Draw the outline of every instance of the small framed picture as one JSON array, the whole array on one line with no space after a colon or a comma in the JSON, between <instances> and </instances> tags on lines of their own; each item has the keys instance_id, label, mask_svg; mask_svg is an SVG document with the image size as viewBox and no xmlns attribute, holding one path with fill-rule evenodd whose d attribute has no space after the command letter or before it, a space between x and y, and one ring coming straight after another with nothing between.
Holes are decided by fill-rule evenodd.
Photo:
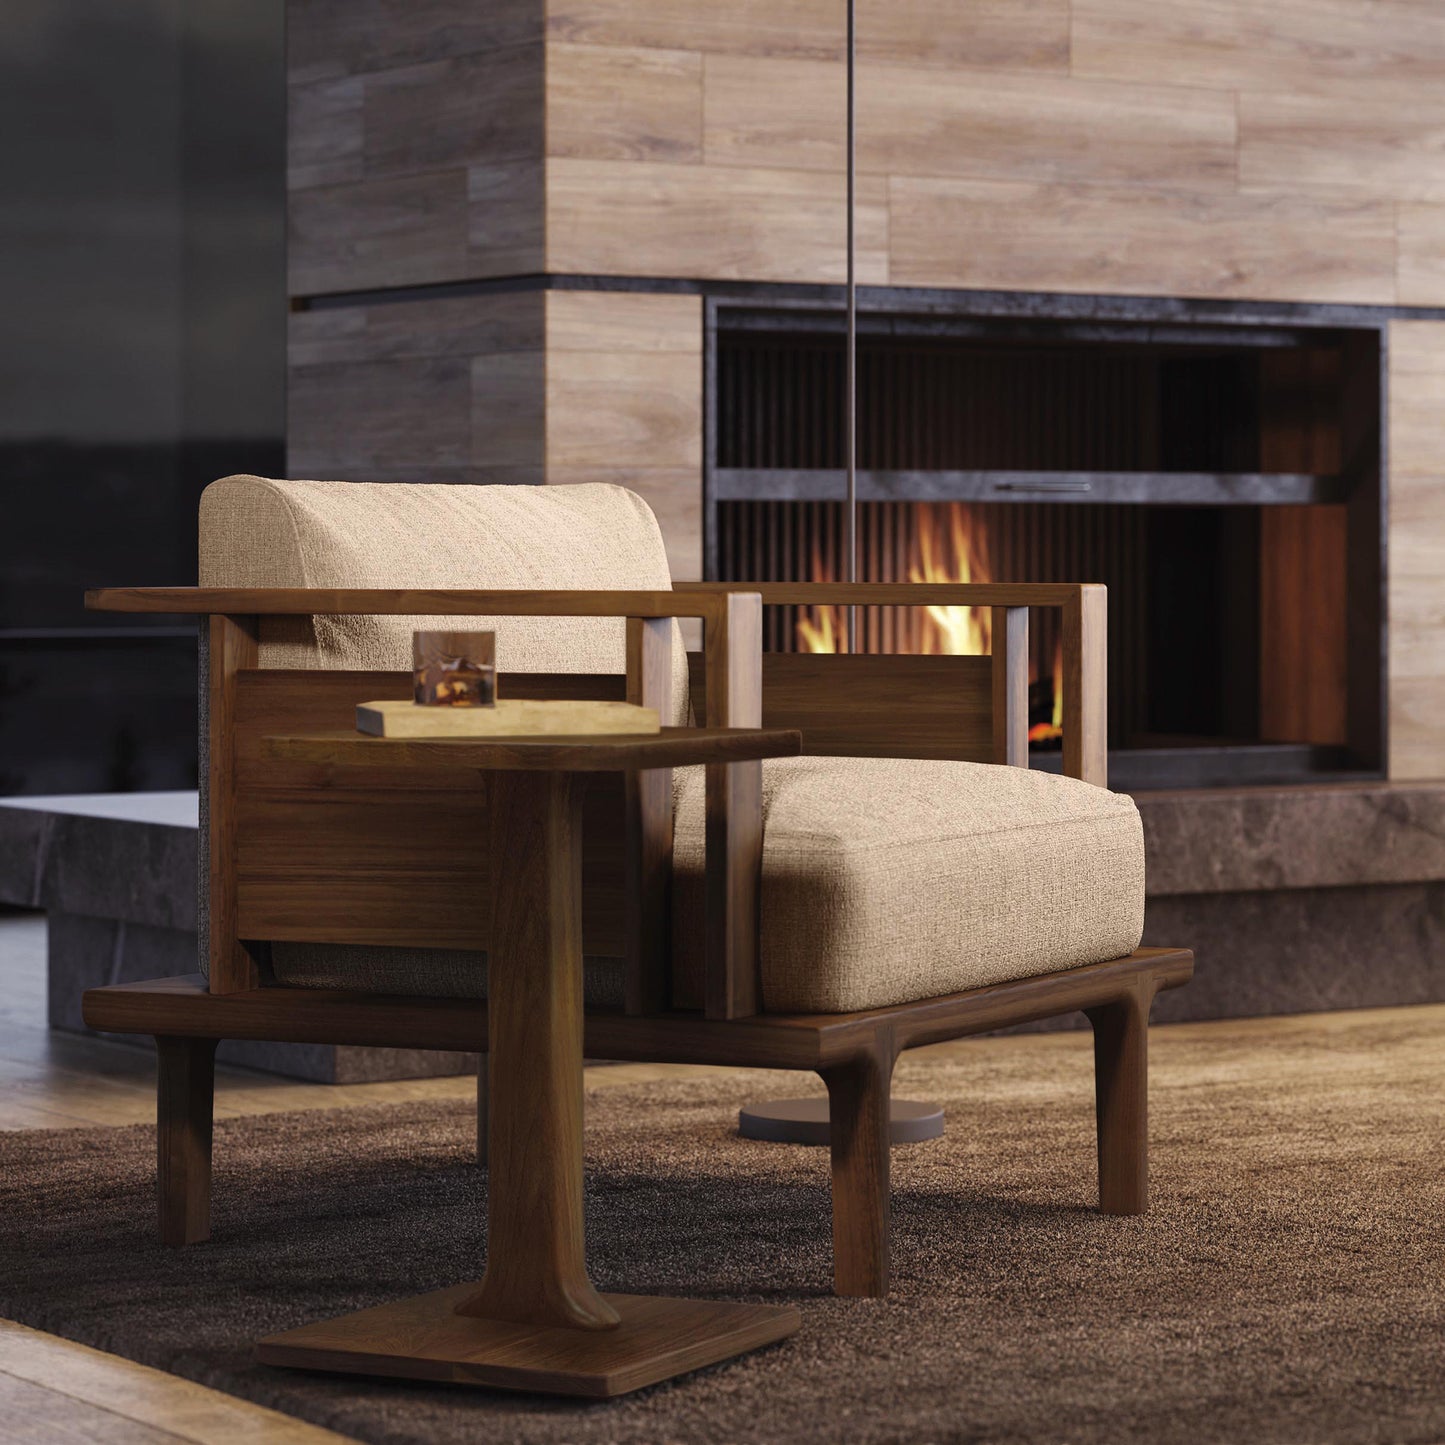
<instances>
[{"instance_id":1,"label":"small framed picture","mask_svg":"<svg viewBox=\"0 0 1445 1445\"><path fill-rule=\"evenodd\" d=\"M492 707L496 701L495 631L415 631L413 635L414 653L414 703L423 706L464 707Z\"/></svg>"}]
</instances>

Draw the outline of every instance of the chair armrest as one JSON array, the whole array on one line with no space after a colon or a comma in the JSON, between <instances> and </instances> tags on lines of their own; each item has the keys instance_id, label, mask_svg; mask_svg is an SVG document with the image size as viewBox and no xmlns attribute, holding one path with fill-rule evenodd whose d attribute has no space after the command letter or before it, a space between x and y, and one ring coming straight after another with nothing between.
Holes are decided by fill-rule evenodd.
<instances>
[{"instance_id":1,"label":"chair armrest","mask_svg":"<svg viewBox=\"0 0 1445 1445\"><path fill-rule=\"evenodd\" d=\"M630 616L647 618L708 617L720 613L721 599L669 591L573 590L361 589L160 587L91 589L85 593L86 609L132 613L226 615L457 615Z\"/></svg>"},{"instance_id":2,"label":"chair armrest","mask_svg":"<svg viewBox=\"0 0 1445 1445\"><path fill-rule=\"evenodd\" d=\"M627 618L628 700L662 709L669 691L673 617L698 617L703 624L706 677L705 724L710 727L761 726L761 602L754 588L713 590L599 591L581 590L124 588L87 591L87 608L132 613L201 615L210 617L211 831L211 991L229 991L256 986L256 969L235 936L235 872L221 865L232 856L229 830L234 828L230 738L234 723L236 673L256 667L259 616L334 615L579 616ZM731 1018L758 1012L757 905L761 866L761 766L755 762L707 765L706 920L706 1007L709 1017ZM667 877L658 860L671 855L671 787L664 773L652 773L628 782L628 1011L648 1012L665 1007L668 933L658 922L665 917Z\"/></svg>"},{"instance_id":3,"label":"chair armrest","mask_svg":"<svg viewBox=\"0 0 1445 1445\"><path fill-rule=\"evenodd\" d=\"M1107 590L1100 584L1030 583L681 583L676 590L703 599L736 587L759 595L763 605L830 606L954 606L987 607L993 610L994 666L994 753L997 762L1027 766L1028 657L1027 608L1056 607L1063 613L1063 772L1099 786L1107 786Z\"/></svg>"}]
</instances>

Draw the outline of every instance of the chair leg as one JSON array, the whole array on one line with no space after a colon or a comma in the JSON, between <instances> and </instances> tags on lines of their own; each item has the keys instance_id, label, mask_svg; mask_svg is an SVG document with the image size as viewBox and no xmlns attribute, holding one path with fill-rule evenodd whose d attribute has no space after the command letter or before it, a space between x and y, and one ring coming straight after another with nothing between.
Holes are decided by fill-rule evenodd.
<instances>
[{"instance_id":1,"label":"chair leg","mask_svg":"<svg viewBox=\"0 0 1445 1445\"><path fill-rule=\"evenodd\" d=\"M1146 1213L1148 1206L1147 1040L1152 991L1146 991L1087 1011L1094 1032L1100 1209L1105 1213L1126 1215Z\"/></svg>"},{"instance_id":2,"label":"chair leg","mask_svg":"<svg viewBox=\"0 0 1445 1445\"><path fill-rule=\"evenodd\" d=\"M875 1052L821 1072L829 1094L830 1108L835 1294L847 1296L884 1297L889 1284L890 1193L890 1089L893 1053L881 1046Z\"/></svg>"},{"instance_id":3,"label":"chair leg","mask_svg":"<svg viewBox=\"0 0 1445 1445\"><path fill-rule=\"evenodd\" d=\"M215 1039L156 1037L158 1064L158 1173L160 1237L163 1244L176 1247L207 1240L210 1232L210 1206Z\"/></svg>"},{"instance_id":4,"label":"chair leg","mask_svg":"<svg viewBox=\"0 0 1445 1445\"><path fill-rule=\"evenodd\" d=\"M487 1167L489 1160L489 1090L488 1072L489 1062L487 1055L482 1055L477 1078L477 1162L480 1167Z\"/></svg>"}]
</instances>

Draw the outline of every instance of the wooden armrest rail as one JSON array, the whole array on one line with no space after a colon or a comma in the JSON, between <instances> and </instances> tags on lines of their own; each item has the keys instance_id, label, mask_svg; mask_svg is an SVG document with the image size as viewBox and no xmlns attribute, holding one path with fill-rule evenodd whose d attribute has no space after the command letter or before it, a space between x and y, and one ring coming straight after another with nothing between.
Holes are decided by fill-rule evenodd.
<instances>
[{"instance_id":1,"label":"wooden armrest rail","mask_svg":"<svg viewBox=\"0 0 1445 1445\"><path fill-rule=\"evenodd\" d=\"M102 588L85 592L87 609L133 613L256 616L332 615L582 616L656 618L699 617L705 620L721 616L729 593L721 590L707 593L660 590L487 590L463 589L162 588ZM745 594L756 589L735 588L730 595Z\"/></svg>"}]
</instances>

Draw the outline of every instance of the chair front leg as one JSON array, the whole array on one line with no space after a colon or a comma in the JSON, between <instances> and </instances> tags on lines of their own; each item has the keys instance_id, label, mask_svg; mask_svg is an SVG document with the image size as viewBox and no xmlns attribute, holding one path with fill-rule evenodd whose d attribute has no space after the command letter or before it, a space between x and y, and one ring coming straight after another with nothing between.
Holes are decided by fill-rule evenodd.
<instances>
[{"instance_id":1,"label":"chair front leg","mask_svg":"<svg viewBox=\"0 0 1445 1445\"><path fill-rule=\"evenodd\" d=\"M1093 1028L1095 1051L1096 1105L1100 1208L1105 1213L1124 1215L1141 1214L1148 1210L1148 1020L1155 990L1151 987L1138 989L1123 998L1085 1011Z\"/></svg>"},{"instance_id":2,"label":"chair front leg","mask_svg":"<svg viewBox=\"0 0 1445 1445\"><path fill-rule=\"evenodd\" d=\"M888 1292L890 1235L890 1086L895 1054L890 1043L880 1039L868 1053L820 1072L829 1093L832 1184L835 1293L846 1296L883 1297Z\"/></svg>"},{"instance_id":3,"label":"chair front leg","mask_svg":"<svg viewBox=\"0 0 1445 1445\"><path fill-rule=\"evenodd\" d=\"M489 1161L489 1137L490 1121L489 1098L489 1080L488 1075L489 1055L481 1054L477 1080L477 1162L480 1167L487 1168Z\"/></svg>"},{"instance_id":4,"label":"chair front leg","mask_svg":"<svg viewBox=\"0 0 1445 1445\"><path fill-rule=\"evenodd\" d=\"M177 1248L209 1238L215 1054L218 1040L160 1036L155 1039L158 1063L157 1125L159 1221L161 1243Z\"/></svg>"}]
</instances>

